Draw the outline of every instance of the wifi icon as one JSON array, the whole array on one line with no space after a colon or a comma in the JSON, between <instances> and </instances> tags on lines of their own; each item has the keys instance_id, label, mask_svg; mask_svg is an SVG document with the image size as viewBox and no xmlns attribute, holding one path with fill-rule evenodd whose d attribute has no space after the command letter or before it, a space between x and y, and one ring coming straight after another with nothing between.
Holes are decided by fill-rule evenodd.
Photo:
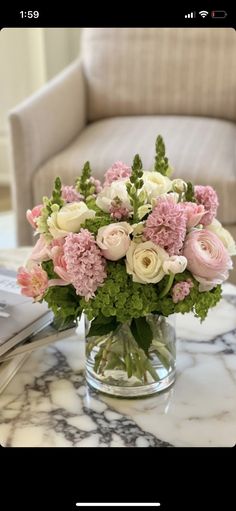
<instances>
[{"instance_id":1,"label":"wifi icon","mask_svg":"<svg viewBox=\"0 0 236 511\"><path fill-rule=\"evenodd\" d=\"M202 18L204 18L208 15L208 11L203 10L198 13L200 14Z\"/></svg>"}]
</instances>

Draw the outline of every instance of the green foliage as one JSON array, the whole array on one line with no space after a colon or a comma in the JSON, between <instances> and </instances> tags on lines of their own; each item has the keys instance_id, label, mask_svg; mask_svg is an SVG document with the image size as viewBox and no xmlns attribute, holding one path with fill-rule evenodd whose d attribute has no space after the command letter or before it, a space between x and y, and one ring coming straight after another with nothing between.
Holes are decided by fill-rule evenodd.
<instances>
[{"instance_id":1,"label":"green foliage","mask_svg":"<svg viewBox=\"0 0 236 511\"><path fill-rule=\"evenodd\" d=\"M144 193L140 192L141 187L142 188L144 183L142 178L143 174L142 167L142 162L138 154L136 154L133 161L132 170L130 178L126 185L128 194L130 198L130 202L132 206L133 210L133 222L135 223L139 221L138 208L143 205L145 201L145 197Z\"/></svg>"},{"instance_id":2,"label":"green foliage","mask_svg":"<svg viewBox=\"0 0 236 511\"><path fill-rule=\"evenodd\" d=\"M81 176L77 178L76 183L75 185L78 192L83 196L86 203L87 204L92 198L93 193L94 195L95 190L95 186L92 184L90 180L91 176L91 169L89 161L87 161L84 165L83 170L82 168Z\"/></svg>"},{"instance_id":3,"label":"green foliage","mask_svg":"<svg viewBox=\"0 0 236 511\"><path fill-rule=\"evenodd\" d=\"M119 325L114 316L112 317L106 317L101 314L99 316L92 321L89 332L87 335L87 337L109 334L108 333L115 330Z\"/></svg>"},{"instance_id":4,"label":"green foliage","mask_svg":"<svg viewBox=\"0 0 236 511\"><path fill-rule=\"evenodd\" d=\"M55 324L58 329L62 329L74 323L80 315L82 311L80 304L80 298L76 294L75 290L71 284L67 286L55 286L49 287L44 296L44 300L48 303L49 308L53 311L55 318Z\"/></svg>"},{"instance_id":5,"label":"green foliage","mask_svg":"<svg viewBox=\"0 0 236 511\"><path fill-rule=\"evenodd\" d=\"M153 334L152 330L145 317L138 317L140 318L133 319L130 326L131 331L136 341L140 348L142 348L146 354L147 354L153 338Z\"/></svg>"},{"instance_id":6,"label":"green foliage","mask_svg":"<svg viewBox=\"0 0 236 511\"><path fill-rule=\"evenodd\" d=\"M194 187L192 183L191 182L187 182L187 189L185 193L185 201L193 202L197 202L196 201L194 194Z\"/></svg>"},{"instance_id":7,"label":"green foliage","mask_svg":"<svg viewBox=\"0 0 236 511\"><path fill-rule=\"evenodd\" d=\"M156 140L156 152L154 170L162 174L162 175L166 176L168 175L169 167L168 158L166 157L165 150L165 146L164 141L161 135L158 135L157 139Z\"/></svg>"},{"instance_id":8,"label":"green foliage","mask_svg":"<svg viewBox=\"0 0 236 511\"><path fill-rule=\"evenodd\" d=\"M64 201L61 197L62 190L60 189L62 188L61 181L60 177L55 178L54 187L51 198L50 199L50 205L56 204L60 207L62 207L64 205Z\"/></svg>"},{"instance_id":9,"label":"green foliage","mask_svg":"<svg viewBox=\"0 0 236 511\"><path fill-rule=\"evenodd\" d=\"M48 260L41 263L43 270L45 270L47 274L49 279L57 279L59 278L57 274L55 273L54 269L53 262L52 260Z\"/></svg>"},{"instance_id":10,"label":"green foliage","mask_svg":"<svg viewBox=\"0 0 236 511\"><path fill-rule=\"evenodd\" d=\"M166 316L175 313L180 313L184 314L192 311L196 317L203 321L206 317L210 308L215 306L219 301L221 297L221 286L219 285L214 288L210 291L204 292L199 292L199 284L187 270L182 273L176 275L173 284L174 286L177 282L186 281L187 279L191 279L193 286L190 291L189 295L183 300L175 304L172 299L171 290L167 293L169 294L158 300L157 311ZM160 290L164 288L166 279L166 276L158 286Z\"/></svg>"},{"instance_id":11,"label":"green foliage","mask_svg":"<svg viewBox=\"0 0 236 511\"><path fill-rule=\"evenodd\" d=\"M96 214L96 216L95 217L91 219L87 219L81 226L82 228L86 228L87 229L96 236L98 231L100 227L102 227L111 223L111 218L109 214L105 213L103 213L100 209L100 213Z\"/></svg>"}]
</instances>

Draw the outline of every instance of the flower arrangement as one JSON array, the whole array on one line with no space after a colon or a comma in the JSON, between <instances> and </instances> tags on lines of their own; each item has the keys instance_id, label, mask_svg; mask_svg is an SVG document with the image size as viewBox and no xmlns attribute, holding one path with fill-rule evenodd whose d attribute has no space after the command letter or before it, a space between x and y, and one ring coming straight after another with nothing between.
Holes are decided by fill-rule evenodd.
<instances>
[{"instance_id":1,"label":"flower arrangement","mask_svg":"<svg viewBox=\"0 0 236 511\"><path fill-rule=\"evenodd\" d=\"M229 233L216 218L218 203L217 194L211 186L196 186L181 179L171 179L172 170L165 153L165 147L162 137L157 136L153 171L143 170L140 155L135 155L132 167L118 160L105 172L103 184L92 176L89 162L85 163L83 170L73 186L61 185L60 177L56 179L52 196L43 198L43 203L26 212L26 216L39 238L25 267L18 270L18 281L24 294L38 301L45 300L53 311L58 328L69 326L84 312L91 322L88 336L96 340L89 344L88 350L93 350L98 336L104 340L95 354L95 371L102 373L107 366L112 367L117 360L130 377L138 372L140 379L145 378L146 370L151 374L152 370L148 365L148 350L155 334L148 317L155 315L162 318L178 312L185 313L192 311L202 321L207 315L209 308L215 306L221 297L221 285L227 278L232 265L231 256L236 254L235 242ZM132 335L133 348L123 355L114 350L112 356L112 341L108 334L117 332L124 323ZM162 360L166 356L160 343L156 350Z\"/></svg>"}]
</instances>

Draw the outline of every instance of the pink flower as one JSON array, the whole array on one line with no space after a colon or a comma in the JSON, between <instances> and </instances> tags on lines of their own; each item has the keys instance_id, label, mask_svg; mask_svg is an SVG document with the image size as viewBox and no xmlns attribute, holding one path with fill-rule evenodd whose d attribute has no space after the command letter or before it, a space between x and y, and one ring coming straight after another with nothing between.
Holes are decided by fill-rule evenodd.
<instances>
[{"instance_id":1,"label":"pink flower","mask_svg":"<svg viewBox=\"0 0 236 511\"><path fill-rule=\"evenodd\" d=\"M95 177L90 177L90 182L93 186L94 184L95 190L95 195L96 195L102 191L102 186L100 180L93 178Z\"/></svg>"},{"instance_id":2,"label":"pink flower","mask_svg":"<svg viewBox=\"0 0 236 511\"><path fill-rule=\"evenodd\" d=\"M206 212L206 211L203 205L190 202L182 202L181 205L187 217L187 229L189 229L196 226L200 223L201 223L202 218Z\"/></svg>"},{"instance_id":3,"label":"pink flower","mask_svg":"<svg viewBox=\"0 0 236 511\"><path fill-rule=\"evenodd\" d=\"M182 248L186 233L186 229L187 217L180 203L176 204L174 200L170 197L166 197L164 198L159 198L156 205L146 221L146 225L144 231L144 235L147 240L151 240L155 244L163 248L171 255L178 255Z\"/></svg>"},{"instance_id":4,"label":"pink flower","mask_svg":"<svg viewBox=\"0 0 236 511\"><path fill-rule=\"evenodd\" d=\"M83 199L83 197L80 193L76 191L75 187L66 185L63 185L62 188L62 199L63 199L68 203L79 201Z\"/></svg>"},{"instance_id":5,"label":"pink flower","mask_svg":"<svg viewBox=\"0 0 236 511\"><path fill-rule=\"evenodd\" d=\"M29 208L26 212L26 217L29 222L34 229L38 228L37 227L37 223L36 222L37 218L41 215L41 213L43 206L44 205L40 204L36 206L31 210Z\"/></svg>"},{"instance_id":6,"label":"pink flower","mask_svg":"<svg viewBox=\"0 0 236 511\"><path fill-rule=\"evenodd\" d=\"M174 303L178 303L180 301L184 300L185 297L189 295L190 291L190 290L193 286L191 279L189 279L186 281L179 282L174 285L172 289L172 298Z\"/></svg>"},{"instance_id":7,"label":"pink flower","mask_svg":"<svg viewBox=\"0 0 236 511\"><path fill-rule=\"evenodd\" d=\"M34 298L36 300L40 300L43 296L48 287L48 278L47 274L40 266L36 265L37 266L32 267L30 271L26 270L26 268L22 267L19 268L17 276L17 281L21 288L21 293L26 296Z\"/></svg>"},{"instance_id":8,"label":"pink flower","mask_svg":"<svg viewBox=\"0 0 236 511\"><path fill-rule=\"evenodd\" d=\"M122 203L118 198L114 200L113 200L110 207L109 208L109 212L112 218L118 220L128 218L129 214L129 210L126 206L122 205Z\"/></svg>"},{"instance_id":9,"label":"pink flower","mask_svg":"<svg viewBox=\"0 0 236 511\"><path fill-rule=\"evenodd\" d=\"M127 222L120 222L112 224L99 228L96 240L97 244L101 249L104 257L109 260L116 261L121 258L125 256L129 247L131 242L130 235L133 229Z\"/></svg>"},{"instance_id":10,"label":"pink flower","mask_svg":"<svg viewBox=\"0 0 236 511\"><path fill-rule=\"evenodd\" d=\"M200 283L199 290L204 291L212 289L218 284L220 284L228 278L228 270L232 269L232 262L228 252L219 238L212 232L205 229L200 230L194 230L187 235L183 252L188 261L187 267L192 273L196 280Z\"/></svg>"},{"instance_id":11,"label":"pink flower","mask_svg":"<svg viewBox=\"0 0 236 511\"><path fill-rule=\"evenodd\" d=\"M47 244L43 235L40 235L40 236L35 245L30 256L30 261L35 261L33 262L39 263L50 259L50 254L49 245Z\"/></svg>"},{"instance_id":12,"label":"pink flower","mask_svg":"<svg viewBox=\"0 0 236 511\"><path fill-rule=\"evenodd\" d=\"M217 212L217 209L219 204L218 197L214 189L210 186L205 186L199 185L194 187L195 196L198 204L202 204L204 207L206 211L205 215L201 218L201 222L204 226L210 224L216 216Z\"/></svg>"},{"instance_id":13,"label":"pink flower","mask_svg":"<svg viewBox=\"0 0 236 511\"><path fill-rule=\"evenodd\" d=\"M124 163L120 161L117 161L106 171L105 176L104 186L106 186L110 185L113 181L125 179L130 177L131 173L131 168Z\"/></svg>"},{"instance_id":14,"label":"pink flower","mask_svg":"<svg viewBox=\"0 0 236 511\"><path fill-rule=\"evenodd\" d=\"M63 238L56 238L58 239L53 240L50 246L50 253L53 263L55 273L62 279L63 283L71 283L71 280L67 271L67 267L66 265L64 251L64 247L65 239Z\"/></svg>"},{"instance_id":15,"label":"pink flower","mask_svg":"<svg viewBox=\"0 0 236 511\"><path fill-rule=\"evenodd\" d=\"M75 288L78 295L83 296L88 300L95 295L95 292L99 286L101 286L107 276L105 268L105 260L102 256L101 250L98 247L92 234L86 229L82 229L78 234L71 233L66 237L64 247L64 256L67 270L72 283Z\"/></svg>"}]
</instances>

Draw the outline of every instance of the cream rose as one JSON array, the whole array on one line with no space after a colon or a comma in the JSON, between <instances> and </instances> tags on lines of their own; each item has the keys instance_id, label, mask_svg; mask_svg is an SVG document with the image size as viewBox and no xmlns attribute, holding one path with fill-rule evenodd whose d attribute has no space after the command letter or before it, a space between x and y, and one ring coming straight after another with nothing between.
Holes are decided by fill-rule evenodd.
<instances>
[{"instance_id":1,"label":"cream rose","mask_svg":"<svg viewBox=\"0 0 236 511\"><path fill-rule=\"evenodd\" d=\"M232 256L236 255L236 244L232 236L228 230L224 228L220 222L216 219L214 219L211 224L205 227L205 229L209 230L217 235L218 237L222 242L225 247L228 251L229 255Z\"/></svg>"},{"instance_id":2,"label":"cream rose","mask_svg":"<svg viewBox=\"0 0 236 511\"><path fill-rule=\"evenodd\" d=\"M109 260L115 261L125 256L131 242L130 235L133 229L127 222L120 222L118 223L110 224L110 225L99 228L96 240L97 244L101 249L104 257Z\"/></svg>"},{"instance_id":3,"label":"cream rose","mask_svg":"<svg viewBox=\"0 0 236 511\"><path fill-rule=\"evenodd\" d=\"M172 183L170 179L166 176L165 176L158 172L154 171L145 171L143 172L143 176L142 178L144 182L143 188L145 191L147 195L148 199L148 201L170 191L172 187Z\"/></svg>"},{"instance_id":4,"label":"cream rose","mask_svg":"<svg viewBox=\"0 0 236 511\"><path fill-rule=\"evenodd\" d=\"M126 269L128 274L132 275L133 281L145 284L148 283L157 283L164 277L165 273L163 269L163 264L166 259L169 259L169 256L165 250L149 241L137 244L132 241L127 252L126 257Z\"/></svg>"},{"instance_id":5,"label":"cream rose","mask_svg":"<svg viewBox=\"0 0 236 511\"><path fill-rule=\"evenodd\" d=\"M75 202L69 203L63 207L58 211L53 212L47 221L49 229L49 231L54 238L64 237L70 232L78 232L81 226L86 220L95 216L95 212L89 209L85 203L81 201L82 202Z\"/></svg>"},{"instance_id":6,"label":"cream rose","mask_svg":"<svg viewBox=\"0 0 236 511\"><path fill-rule=\"evenodd\" d=\"M123 180L121 181L113 181L110 186L105 186L101 192L97 195L96 202L97 206L102 210L108 213L113 200L117 198L121 201L121 205L131 211L131 206L129 196L126 188L126 184L127 180Z\"/></svg>"}]
</instances>

